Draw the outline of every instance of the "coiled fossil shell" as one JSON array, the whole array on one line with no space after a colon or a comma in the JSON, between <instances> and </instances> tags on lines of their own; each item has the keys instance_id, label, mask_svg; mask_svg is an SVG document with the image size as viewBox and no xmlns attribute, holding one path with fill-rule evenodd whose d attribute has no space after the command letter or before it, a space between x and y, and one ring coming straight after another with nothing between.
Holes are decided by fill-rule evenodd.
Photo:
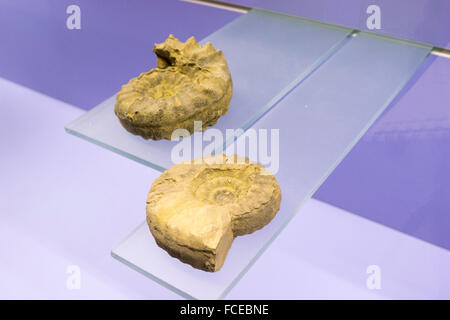
<instances>
[{"instance_id":1,"label":"coiled fossil shell","mask_svg":"<svg viewBox=\"0 0 450 320\"><path fill-rule=\"evenodd\" d=\"M263 227L270 222L279 209L281 200L281 190L274 176L260 164L249 162L247 158L240 158L232 156L220 155L196 160L187 163L183 162L172 167L154 181L148 194L146 210L149 228L158 245L165 250L172 256L199 269L212 272L219 270L223 264L229 249L235 237L251 233Z\"/></svg>"},{"instance_id":2,"label":"coiled fossil shell","mask_svg":"<svg viewBox=\"0 0 450 320\"><path fill-rule=\"evenodd\" d=\"M192 134L194 130L194 121L202 121L203 131L208 126L214 125L223 114L227 113L232 94L232 82L227 63L222 51L216 50L209 42L204 45L198 45L194 37L189 38L185 43L181 42L171 34L164 43L154 45L153 51L157 56L157 67L130 80L128 84L123 85L116 98L115 113L125 129L134 134L139 135L146 139L171 139L172 132L176 129L181 128L186 129Z\"/></svg>"}]
</instances>

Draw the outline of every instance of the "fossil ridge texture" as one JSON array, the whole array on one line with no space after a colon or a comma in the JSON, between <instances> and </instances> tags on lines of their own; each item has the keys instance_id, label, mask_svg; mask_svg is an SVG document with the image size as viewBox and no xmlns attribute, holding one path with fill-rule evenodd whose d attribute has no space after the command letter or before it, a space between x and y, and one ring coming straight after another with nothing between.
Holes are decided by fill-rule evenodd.
<instances>
[{"instance_id":1,"label":"fossil ridge texture","mask_svg":"<svg viewBox=\"0 0 450 320\"><path fill-rule=\"evenodd\" d=\"M274 176L264 166L236 156L217 155L181 163L173 166L155 179L148 194L146 210L149 228L158 245L165 250L172 256L198 269L213 272L218 271L222 266L235 237L251 233L263 227L270 222L279 209L281 200L281 190Z\"/></svg>"},{"instance_id":2,"label":"fossil ridge texture","mask_svg":"<svg viewBox=\"0 0 450 320\"><path fill-rule=\"evenodd\" d=\"M134 134L139 135L146 139L158 140L163 139L171 139L172 132L176 129L186 129L192 134L194 130L194 121L202 121L202 131L208 126L214 125L223 114L227 113L232 95L232 81L226 60L221 50L216 50L209 42L200 46L192 36L184 44L171 34L164 43L154 45L153 51L157 57L157 67L130 80L128 84L123 85L117 96L114 110L116 115L125 129Z\"/></svg>"}]
</instances>

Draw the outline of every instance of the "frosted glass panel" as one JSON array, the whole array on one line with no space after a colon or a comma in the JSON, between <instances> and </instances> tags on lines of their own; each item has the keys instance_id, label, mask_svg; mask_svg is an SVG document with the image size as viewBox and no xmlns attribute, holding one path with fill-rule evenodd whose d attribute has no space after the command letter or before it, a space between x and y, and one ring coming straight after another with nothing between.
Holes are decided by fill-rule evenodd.
<instances>
[{"instance_id":1,"label":"frosted glass panel","mask_svg":"<svg viewBox=\"0 0 450 320\"><path fill-rule=\"evenodd\" d=\"M297 18L256 10L252 10L206 38L201 43L209 41L218 49L222 50L227 60L233 81L233 95L228 113L213 127L224 132L226 128L247 128L293 86L300 81L327 57L341 43L345 40L350 31L349 29L334 27ZM173 165L170 155L172 148L177 142L165 141L147 141L131 134L122 128L113 111L116 97L112 97L66 126L68 132L86 139L158 170L163 170Z\"/></svg>"}]
</instances>

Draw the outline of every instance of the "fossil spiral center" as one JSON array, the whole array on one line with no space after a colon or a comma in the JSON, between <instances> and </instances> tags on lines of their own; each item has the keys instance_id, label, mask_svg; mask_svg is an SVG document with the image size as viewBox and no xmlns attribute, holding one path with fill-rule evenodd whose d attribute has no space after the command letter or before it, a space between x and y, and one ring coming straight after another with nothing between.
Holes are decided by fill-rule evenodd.
<instances>
[{"instance_id":1,"label":"fossil spiral center","mask_svg":"<svg viewBox=\"0 0 450 320\"><path fill-rule=\"evenodd\" d=\"M231 174L227 174L211 173L197 178L193 186L193 192L196 198L203 201L206 201L213 204L226 205L237 201L244 196L248 188L245 178L238 176L234 176Z\"/></svg>"}]
</instances>

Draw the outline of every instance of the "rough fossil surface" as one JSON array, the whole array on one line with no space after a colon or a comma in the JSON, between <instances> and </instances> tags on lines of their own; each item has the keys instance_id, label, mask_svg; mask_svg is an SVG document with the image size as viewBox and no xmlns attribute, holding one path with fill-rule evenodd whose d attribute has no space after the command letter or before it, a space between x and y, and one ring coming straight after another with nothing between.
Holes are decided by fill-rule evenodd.
<instances>
[{"instance_id":1,"label":"rough fossil surface","mask_svg":"<svg viewBox=\"0 0 450 320\"><path fill-rule=\"evenodd\" d=\"M171 139L172 132L176 129L186 129L192 134L194 130L194 121L202 121L202 129L215 124L222 115L227 113L232 95L232 80L225 57L221 50L216 50L209 42L200 46L192 36L185 43L181 42L171 34L164 43L154 45L153 51L157 57L157 67L130 80L128 84L123 85L116 98L115 113L125 129L134 134L139 135L146 139L158 140L163 139Z\"/></svg>"},{"instance_id":2,"label":"rough fossil surface","mask_svg":"<svg viewBox=\"0 0 450 320\"><path fill-rule=\"evenodd\" d=\"M281 190L274 176L260 164L251 162L246 158L240 158L233 156L218 155L210 157L180 163L167 170L153 182L148 196L146 209L149 228L158 245L165 250L172 256L198 269L212 272L220 270L235 237L251 233L263 227L270 222L279 209L281 200Z\"/></svg>"}]
</instances>

